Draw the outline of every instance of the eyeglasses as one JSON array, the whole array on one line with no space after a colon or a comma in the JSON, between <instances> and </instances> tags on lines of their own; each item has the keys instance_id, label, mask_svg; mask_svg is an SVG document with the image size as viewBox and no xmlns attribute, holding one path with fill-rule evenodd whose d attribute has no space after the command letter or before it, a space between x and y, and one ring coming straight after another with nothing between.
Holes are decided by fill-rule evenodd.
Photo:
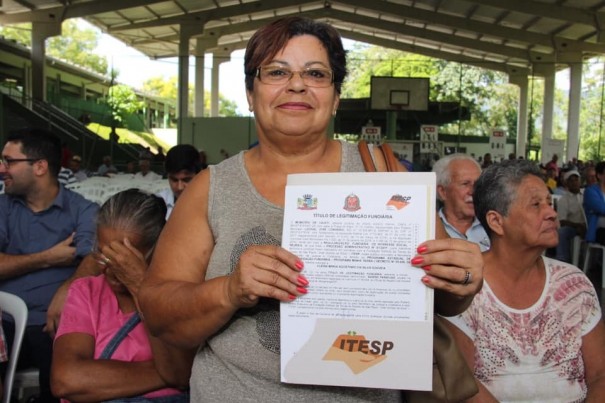
<instances>
[{"instance_id":1,"label":"eyeglasses","mask_svg":"<svg viewBox=\"0 0 605 403\"><path fill-rule=\"evenodd\" d=\"M0 159L0 164L2 164L5 168L9 169L12 165L12 164L20 162L35 162L40 160L40 158L19 158L15 159L3 158L5 159Z\"/></svg>"},{"instance_id":2,"label":"eyeglasses","mask_svg":"<svg viewBox=\"0 0 605 403\"><path fill-rule=\"evenodd\" d=\"M331 70L318 68L308 68L301 71L293 71L287 68L275 66L268 66L264 67L259 67L257 70L256 76L262 83L272 85L282 85L290 81L296 72L301 78L306 86L321 88L331 86L333 82L333 73Z\"/></svg>"}]
</instances>

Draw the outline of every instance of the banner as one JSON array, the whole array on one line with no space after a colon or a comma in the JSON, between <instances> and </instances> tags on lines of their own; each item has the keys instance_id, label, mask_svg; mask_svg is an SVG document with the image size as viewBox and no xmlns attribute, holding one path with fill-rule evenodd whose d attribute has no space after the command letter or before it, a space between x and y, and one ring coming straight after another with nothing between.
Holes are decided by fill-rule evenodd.
<instances>
[{"instance_id":1,"label":"banner","mask_svg":"<svg viewBox=\"0 0 605 403\"><path fill-rule=\"evenodd\" d=\"M507 158L506 149L506 132L504 129L494 128L492 131L490 138L489 152L492 156L492 161L496 162L500 162Z\"/></svg>"},{"instance_id":2,"label":"banner","mask_svg":"<svg viewBox=\"0 0 605 403\"><path fill-rule=\"evenodd\" d=\"M362 128L361 139L366 141L367 143L374 144L381 144L381 126L364 126Z\"/></svg>"},{"instance_id":3,"label":"banner","mask_svg":"<svg viewBox=\"0 0 605 403\"><path fill-rule=\"evenodd\" d=\"M439 126L435 125L420 125L420 153L439 153L438 140L438 130Z\"/></svg>"}]
</instances>

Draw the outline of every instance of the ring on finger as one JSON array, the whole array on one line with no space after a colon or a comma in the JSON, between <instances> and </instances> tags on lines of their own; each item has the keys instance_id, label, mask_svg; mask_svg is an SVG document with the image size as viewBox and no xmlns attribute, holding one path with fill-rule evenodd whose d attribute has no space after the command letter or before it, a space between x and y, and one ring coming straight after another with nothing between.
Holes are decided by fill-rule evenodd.
<instances>
[{"instance_id":1,"label":"ring on finger","mask_svg":"<svg viewBox=\"0 0 605 403\"><path fill-rule=\"evenodd\" d=\"M104 260L104 262L106 265L110 263L111 259L109 257L105 256L103 256Z\"/></svg>"},{"instance_id":2,"label":"ring on finger","mask_svg":"<svg viewBox=\"0 0 605 403\"><path fill-rule=\"evenodd\" d=\"M465 276L462 282L460 283L463 285L467 285L472 282L472 274L470 271L466 270L465 272Z\"/></svg>"}]
</instances>

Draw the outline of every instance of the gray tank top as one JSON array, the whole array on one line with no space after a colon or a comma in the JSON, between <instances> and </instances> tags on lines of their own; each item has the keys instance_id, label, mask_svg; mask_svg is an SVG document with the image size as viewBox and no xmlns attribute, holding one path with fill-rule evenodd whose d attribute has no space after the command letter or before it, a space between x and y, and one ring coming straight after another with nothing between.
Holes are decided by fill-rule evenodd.
<instances>
[{"instance_id":1,"label":"gray tank top","mask_svg":"<svg viewBox=\"0 0 605 403\"><path fill-rule=\"evenodd\" d=\"M195 358L191 380L191 402L198 402L344 402L397 402L401 400L399 391L361 388L351 388L285 384L280 382L280 355L279 301L267 299L252 308L239 310L229 322L200 348ZM215 166L210 166L210 185L208 211L209 222L215 241L207 272L207 279L227 275L234 270L241 254L251 245L281 244L283 208L269 202L258 193L251 182L244 165L244 150L237 155ZM364 170L356 145L342 142L341 172L359 172Z\"/></svg>"}]
</instances>

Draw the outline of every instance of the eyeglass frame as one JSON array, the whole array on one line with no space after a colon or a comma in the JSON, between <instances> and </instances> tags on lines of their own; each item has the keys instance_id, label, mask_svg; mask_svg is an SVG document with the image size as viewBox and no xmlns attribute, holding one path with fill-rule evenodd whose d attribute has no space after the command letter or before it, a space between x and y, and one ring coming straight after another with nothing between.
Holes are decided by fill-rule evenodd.
<instances>
[{"instance_id":1,"label":"eyeglass frame","mask_svg":"<svg viewBox=\"0 0 605 403\"><path fill-rule=\"evenodd\" d=\"M13 159L5 158L0 158L0 165L3 165L6 169L10 169L11 168L11 164L21 162L29 162L31 163L36 162L42 160L41 158L17 158Z\"/></svg>"},{"instance_id":2,"label":"eyeglass frame","mask_svg":"<svg viewBox=\"0 0 605 403\"><path fill-rule=\"evenodd\" d=\"M315 88L327 88L335 83L334 78L334 71L331 69L323 68L319 68L309 67L302 70L291 70L287 67L273 66L261 66L256 69L255 77L258 78L261 83L269 85L282 85L287 83L291 81L295 73L297 73L301 79L307 86ZM273 67L278 70L283 70L291 72L290 73L289 77L285 82L281 83L277 83L267 82L261 80L261 70ZM318 86L309 85L303 76L303 74L313 70L318 70L330 73L330 81L328 85L324 86L316 87Z\"/></svg>"}]
</instances>

